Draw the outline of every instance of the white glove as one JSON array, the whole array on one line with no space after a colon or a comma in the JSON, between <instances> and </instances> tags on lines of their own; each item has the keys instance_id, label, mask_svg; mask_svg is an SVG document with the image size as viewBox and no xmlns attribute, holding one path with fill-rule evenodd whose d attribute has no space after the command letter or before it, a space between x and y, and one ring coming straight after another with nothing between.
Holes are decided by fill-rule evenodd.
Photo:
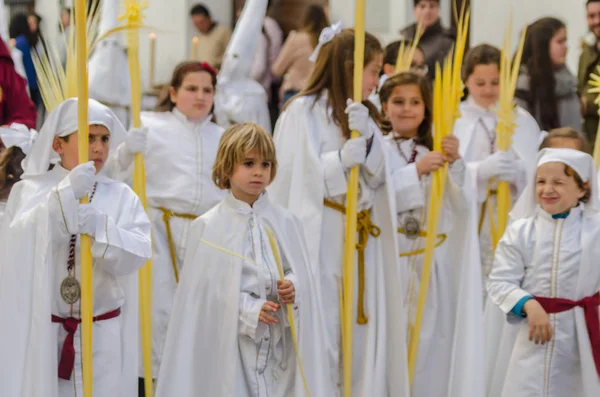
<instances>
[{"instance_id":1,"label":"white glove","mask_svg":"<svg viewBox=\"0 0 600 397\"><path fill-rule=\"evenodd\" d=\"M101 213L90 204L80 204L78 207L78 226L79 234L85 234L92 237L95 237L98 216Z\"/></svg>"},{"instance_id":2,"label":"white glove","mask_svg":"<svg viewBox=\"0 0 600 397\"><path fill-rule=\"evenodd\" d=\"M501 181L514 182L516 179L518 170L517 161L513 160L511 156L508 152L498 151L493 154L484 160L482 162L479 167L478 178L480 182L486 182L493 178L495 178Z\"/></svg>"},{"instance_id":3,"label":"white glove","mask_svg":"<svg viewBox=\"0 0 600 397\"><path fill-rule=\"evenodd\" d=\"M345 168L347 170L351 168L356 165L364 164L366 160L367 150L367 143L365 137L360 137L353 139L349 139L344 145L340 151L340 159L342 164Z\"/></svg>"},{"instance_id":4,"label":"white glove","mask_svg":"<svg viewBox=\"0 0 600 397\"><path fill-rule=\"evenodd\" d=\"M371 138L373 134L369 127L369 121L370 117L368 108L361 103L353 102L350 98L347 101L347 107L344 113L348 114L349 127L351 131L357 131L364 137Z\"/></svg>"},{"instance_id":5,"label":"white glove","mask_svg":"<svg viewBox=\"0 0 600 397\"><path fill-rule=\"evenodd\" d=\"M91 161L77 166L71 170L68 176L71 186L76 198L79 199L91 193L93 189L96 178L96 169L93 161Z\"/></svg>"},{"instance_id":6,"label":"white glove","mask_svg":"<svg viewBox=\"0 0 600 397\"><path fill-rule=\"evenodd\" d=\"M127 137L125 142L125 146L126 150L130 155L134 155L138 153L145 154L147 146L147 141L148 129L144 127L145 128L133 128L128 131Z\"/></svg>"}]
</instances>

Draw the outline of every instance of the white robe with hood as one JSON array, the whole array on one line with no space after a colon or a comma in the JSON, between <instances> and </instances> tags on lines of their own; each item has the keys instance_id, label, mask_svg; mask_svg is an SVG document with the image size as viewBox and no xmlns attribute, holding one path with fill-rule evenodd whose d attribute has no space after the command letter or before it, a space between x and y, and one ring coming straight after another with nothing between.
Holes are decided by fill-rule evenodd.
<instances>
[{"instance_id":1,"label":"white robe with hood","mask_svg":"<svg viewBox=\"0 0 600 397\"><path fill-rule=\"evenodd\" d=\"M267 325L258 321L263 303L277 299L278 270L267 233L271 233L276 242L285 278L293 282L295 289L295 302L291 307L298 337L298 344L309 390L312 396L334 396L335 383L321 367L325 357L321 304L316 282L308 262L309 258L299 222L290 212L270 203L268 196L264 194L251 206L229 194L223 201L193 223L180 285L177 290L158 383L157 397L224 396L241 397L292 396L307 396L299 370L285 305L276 313L279 324Z\"/></svg>"},{"instance_id":2,"label":"white robe with hood","mask_svg":"<svg viewBox=\"0 0 600 397\"><path fill-rule=\"evenodd\" d=\"M60 284L66 276L71 234L78 234L78 204L65 169L58 163L52 171L46 171L53 158L51 144L55 136L66 136L77 129L77 99L69 99L53 111L42 129L31 155L25 159L23 180L16 184L10 194L0 235L2 254L0 261L0 315L13 323L3 328L0 355L6 359L0 367L0 395L20 397L62 397L82 395L81 341L79 327L74 336L75 360L73 373L69 382L58 378L58 364L66 334L61 324L51 322L51 315L80 318L79 302L71 307L60 298ZM92 327L93 337L93 377L94 397L125 397L137 394L138 304L136 271L151 257L150 224L138 197L125 185L98 174L96 192L90 205L98 210L96 231L92 241L94 296L93 316L97 316L121 308L121 314L113 319L95 322ZM90 99L89 124L107 126L116 143L125 131L111 111ZM80 278L79 250L76 250L75 277Z\"/></svg>"},{"instance_id":3,"label":"white robe with hood","mask_svg":"<svg viewBox=\"0 0 600 397\"><path fill-rule=\"evenodd\" d=\"M334 122L326 105L326 96L317 97L312 96L300 97L289 103L277 124L274 138L278 155L278 176L269 189L273 201L291 210L302 222L306 239L310 248L310 263L319 281L323 302L322 310L326 315L326 337L328 360L322 369L341 384L340 361L341 354L339 288L342 274L345 228L345 214L324 206L325 198L340 204L346 203L347 175L340 160L339 151L347 140ZM399 254L395 235L397 230L394 188L387 147L377 126L372 120L369 127L374 134L373 144L365 165L360 167L358 211L370 209L372 222L382 230L379 238L370 236L365 252L365 282L364 303L368 324L359 325L354 318L352 396L408 396L406 341L406 321L402 311L397 309L402 306L402 282L399 270ZM355 285L354 313L356 313L359 285Z\"/></svg>"},{"instance_id":4,"label":"white robe with hood","mask_svg":"<svg viewBox=\"0 0 600 397\"><path fill-rule=\"evenodd\" d=\"M600 395L600 378L595 367L583 309L578 307L562 313L550 314L550 321L553 331L552 339L543 345L529 341L529 329L527 320L516 316L510 312L521 298L531 295L536 296L563 298L576 301L600 292L600 268L597 264L597 259L600 255L600 246L596 243L600 237L600 215L598 209L596 177L591 156L571 149L545 149L537 158L543 161L558 161L569 165L592 184L592 201L572 208L566 219L553 219L551 215L535 204L535 188L534 177L512 213L514 221L508 228L497 249L493 269L488 284L489 299L507 315L508 322L496 343L500 349L496 357L495 367L488 380L488 397L535 397L539 396L558 397L594 397Z\"/></svg>"}]
</instances>

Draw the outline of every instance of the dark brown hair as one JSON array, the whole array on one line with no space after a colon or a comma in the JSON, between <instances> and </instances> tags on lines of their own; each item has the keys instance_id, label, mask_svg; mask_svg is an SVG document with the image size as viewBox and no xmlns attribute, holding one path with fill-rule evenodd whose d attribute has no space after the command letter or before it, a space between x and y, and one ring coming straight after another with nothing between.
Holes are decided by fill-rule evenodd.
<instances>
[{"instance_id":1,"label":"dark brown hair","mask_svg":"<svg viewBox=\"0 0 600 397\"><path fill-rule=\"evenodd\" d=\"M164 88L161 93L155 109L156 112L167 112L172 111L176 104L172 102L169 90L172 87L175 91L179 90L184 80L187 75L196 72L205 72L211 74L213 89L216 89L217 76L215 70L209 65L203 62L191 61L184 61L176 66L169 86Z\"/></svg>"},{"instance_id":2,"label":"dark brown hair","mask_svg":"<svg viewBox=\"0 0 600 397\"><path fill-rule=\"evenodd\" d=\"M353 79L355 35L353 29L344 29L341 33L336 35L331 41L322 46L311 74L304 89L297 96L316 96L315 103L325 90L327 97L327 107L332 110L332 121L341 128L343 134L346 138L350 137L347 115L345 113L347 99L353 97ZM381 44L377 38L369 33L365 33L365 50L364 65L367 65L383 52ZM369 110L371 116L381 128L383 121L376 107L370 101L366 100L362 102ZM292 99L287 104L291 103Z\"/></svg>"},{"instance_id":3,"label":"dark brown hair","mask_svg":"<svg viewBox=\"0 0 600 397\"><path fill-rule=\"evenodd\" d=\"M565 174L570 177L573 177L579 189L586 192L585 194L579 201L583 203L587 203L591 197L591 190L589 182L584 182L577 172L569 166L565 164Z\"/></svg>"},{"instance_id":4,"label":"dark brown hair","mask_svg":"<svg viewBox=\"0 0 600 397\"><path fill-rule=\"evenodd\" d=\"M592 155L593 153L592 148L588 140L582 134L578 132L575 129L568 127L552 129L547 136L543 140L540 146L539 150L552 147L552 139L556 138L560 138L576 140L578 142L579 150L588 154Z\"/></svg>"},{"instance_id":5,"label":"dark brown hair","mask_svg":"<svg viewBox=\"0 0 600 397\"><path fill-rule=\"evenodd\" d=\"M0 200L5 200L7 199L14 184L21 180L23 172L21 165L21 163L25 157L25 155L19 147L12 147L4 150L0 155Z\"/></svg>"},{"instance_id":6,"label":"dark brown hair","mask_svg":"<svg viewBox=\"0 0 600 397\"><path fill-rule=\"evenodd\" d=\"M500 69L501 51L497 48L488 44L481 44L470 49L466 54L461 71L461 79L466 85L467 79L471 76L478 65L497 65ZM464 94L462 100L466 100L469 94L468 90L465 85L464 90Z\"/></svg>"},{"instance_id":7,"label":"dark brown hair","mask_svg":"<svg viewBox=\"0 0 600 397\"><path fill-rule=\"evenodd\" d=\"M313 4L307 8L304 20L303 27L299 30L310 34L313 48L317 46L319 37L322 30L328 26L329 26L329 22L327 16L323 7L317 4Z\"/></svg>"},{"instance_id":8,"label":"dark brown hair","mask_svg":"<svg viewBox=\"0 0 600 397\"><path fill-rule=\"evenodd\" d=\"M555 91L556 83L553 67L549 52L551 40L559 30L565 28L565 23L555 18L542 18L529 26L527 31L521 65L525 67L529 78L529 86L526 90L518 89L515 95L526 102L534 115L539 115L538 123L542 129L548 130L560 127L560 122L558 116L558 102Z\"/></svg>"},{"instance_id":9,"label":"dark brown hair","mask_svg":"<svg viewBox=\"0 0 600 397\"><path fill-rule=\"evenodd\" d=\"M404 44L406 50L410 49L413 44L413 42L409 40L398 40L389 44L385 47L384 54L383 64L385 65L387 64L395 66L397 62L398 58L398 54L400 50L401 45ZM417 45L416 49L422 53L424 52L421 47Z\"/></svg>"},{"instance_id":10,"label":"dark brown hair","mask_svg":"<svg viewBox=\"0 0 600 397\"><path fill-rule=\"evenodd\" d=\"M415 142L420 145L427 147L429 150L433 150L432 123L433 125L432 98L432 91L428 79L424 76L411 72L402 72L391 77L384 83L379 92L379 97L383 106L389 100L395 88L399 86L414 85L418 86L425 106L425 110L424 119L418 128L417 136ZM382 128L386 134L392 132L392 125L387 119Z\"/></svg>"}]
</instances>

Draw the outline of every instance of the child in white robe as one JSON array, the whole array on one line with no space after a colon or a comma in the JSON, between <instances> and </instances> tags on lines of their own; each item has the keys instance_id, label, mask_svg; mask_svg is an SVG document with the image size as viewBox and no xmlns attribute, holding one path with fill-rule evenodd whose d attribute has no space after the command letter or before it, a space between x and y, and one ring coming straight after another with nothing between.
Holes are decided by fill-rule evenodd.
<instances>
[{"instance_id":1,"label":"child in white robe","mask_svg":"<svg viewBox=\"0 0 600 397\"><path fill-rule=\"evenodd\" d=\"M123 179L130 176L135 153L143 153L146 173L146 190L149 216L152 222L153 248L153 345L153 377L157 377L173 299L179 278L179 273L185 256L188 234L193 220L206 212L224 198L225 194L211 182L211 173L223 129L212 121L216 80L216 71L206 63L192 62L183 62L175 68L168 93L162 97L155 111L141 113L143 129L130 129L127 139L118 149L111 162L112 174L121 174Z\"/></svg>"},{"instance_id":2,"label":"child in white robe","mask_svg":"<svg viewBox=\"0 0 600 397\"><path fill-rule=\"evenodd\" d=\"M92 238L93 278L93 395L100 397L137 395L138 303L136 271L151 257L150 223L138 198L128 186L98 174L106 162L112 140L117 144L126 132L109 108L93 100L89 101L89 162L78 166L77 99L69 99L54 109L43 126L30 154L23 163L24 175L11 191L0 236L3 252L0 263L0 314L14 323L4 328L0 351L3 358L0 396L63 397L83 395L80 323L80 291L79 235L86 234ZM79 204L79 199L89 194L90 204ZM48 172L51 163L56 165Z\"/></svg>"},{"instance_id":3,"label":"child in white robe","mask_svg":"<svg viewBox=\"0 0 600 397\"><path fill-rule=\"evenodd\" d=\"M271 203L265 189L276 175L277 163L272 137L256 124L240 124L227 130L223 136L213 171L213 180L219 188L229 190L224 200L193 223L181 280L176 295L158 383L157 396L229 396L233 397L308 396L307 388L313 396L333 396L335 384L320 368L324 358L322 327L314 278L308 265L308 255L300 224L290 212ZM295 348L297 341L306 377L301 373ZM291 317L299 339L293 340Z\"/></svg>"},{"instance_id":4,"label":"child in white robe","mask_svg":"<svg viewBox=\"0 0 600 397\"><path fill-rule=\"evenodd\" d=\"M540 142L540 130L534 118L523 109L516 107L516 127L512 140L512 145L509 151L505 152L497 150L496 141L496 127L499 119L494 110L499 97L500 81L499 67L500 63L500 49L484 44L472 48L466 55L462 72L462 79L466 88L466 98L461 104L459 109L461 117L455 122L454 135L460 140L460 155L471 170L477 186L477 195L480 206L479 222L480 244L484 279L490 273L493 257L493 247L490 214L497 215L496 194L497 181L505 181L510 183L513 203L526 185L527 176L532 174L535 167L534 161Z\"/></svg>"},{"instance_id":5,"label":"child in white robe","mask_svg":"<svg viewBox=\"0 0 600 397\"><path fill-rule=\"evenodd\" d=\"M600 395L600 327L598 307L600 303L600 269L597 265L600 248L597 242L600 237L600 215L598 211L598 188L593 160L590 155L573 149L542 149L537 158L537 172L511 213L514 221L508 228L497 249L493 268L488 284L489 297L505 314L515 332L505 332L502 345L513 349L502 358L508 361L495 376L504 378L503 389L490 390L489 396L513 397L558 396L589 397Z\"/></svg>"},{"instance_id":6,"label":"child in white robe","mask_svg":"<svg viewBox=\"0 0 600 397\"><path fill-rule=\"evenodd\" d=\"M440 397L451 396L474 396L483 394L483 330L479 317L471 314L482 312L480 264L478 244L474 190L470 178L465 177L466 167L458 152L459 142L455 136L444 137L442 144L444 153L432 151L432 100L430 86L426 77L410 72L390 76L379 92L384 114L392 125L385 139L394 154L394 178L396 182L398 221L398 242L401 253L401 267L409 279L404 302L409 320L409 339L415 337L413 331L422 274L431 178L430 174L449 162L449 174L437 234L435 252L420 338L417 362L411 393L416 396Z\"/></svg>"},{"instance_id":7,"label":"child in white robe","mask_svg":"<svg viewBox=\"0 0 600 397\"><path fill-rule=\"evenodd\" d=\"M340 370L341 340L340 292L344 252L346 195L350 168L359 166L358 225L357 236L358 248L354 295L352 369L352 395L357 397L395 395L408 396L405 319L398 307L402 307L402 288L399 270L399 254L395 235L397 230L394 185L389 165L388 150L378 125L381 121L379 113L367 98L377 85L383 59L383 50L378 40L370 34L366 33L362 95L363 103L356 103L348 100L352 95L352 67L354 48L354 32L350 30L337 31L329 28L321 34L318 54L314 69L304 90L287 104L276 126L274 138L278 153L280 176L269 188L273 201L289 209L300 218L311 253L310 262L320 283L326 327L328 361L322 367L341 386ZM350 138L351 129L360 132L360 138Z\"/></svg>"}]
</instances>

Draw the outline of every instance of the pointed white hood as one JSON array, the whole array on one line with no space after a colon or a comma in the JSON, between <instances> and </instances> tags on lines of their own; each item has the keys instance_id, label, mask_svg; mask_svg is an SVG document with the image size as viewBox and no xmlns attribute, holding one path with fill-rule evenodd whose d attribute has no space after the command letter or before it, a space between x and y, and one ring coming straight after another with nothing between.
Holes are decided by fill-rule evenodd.
<instances>
[{"instance_id":1,"label":"pointed white hood","mask_svg":"<svg viewBox=\"0 0 600 397\"><path fill-rule=\"evenodd\" d=\"M246 0L243 10L234 31L223 59L222 66L219 76L220 79L231 80L245 79L250 78L252 68L267 9L267 0Z\"/></svg>"}]
</instances>

